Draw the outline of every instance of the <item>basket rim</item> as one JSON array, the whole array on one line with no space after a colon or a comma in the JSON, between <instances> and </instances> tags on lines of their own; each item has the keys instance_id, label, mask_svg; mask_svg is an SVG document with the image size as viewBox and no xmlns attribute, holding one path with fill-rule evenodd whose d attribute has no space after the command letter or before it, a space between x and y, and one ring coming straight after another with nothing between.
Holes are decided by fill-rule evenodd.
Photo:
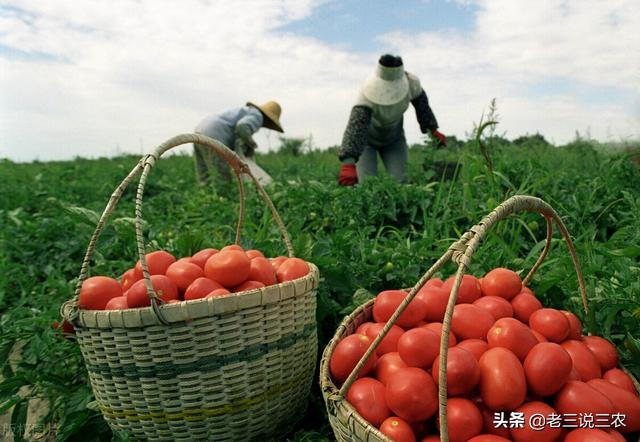
<instances>
[{"instance_id":1,"label":"basket rim","mask_svg":"<svg viewBox=\"0 0 640 442\"><path fill-rule=\"evenodd\" d=\"M164 304L159 307L169 323L179 323L196 319L234 313L250 308L277 303L288 298L299 297L318 288L319 279L319 268L314 264L305 260L309 266L309 273L301 278L239 293L222 296L183 301L178 303ZM79 310L74 326L87 329L132 328L138 328L153 325L163 325L150 306L146 307L117 310Z\"/></svg>"}]
</instances>

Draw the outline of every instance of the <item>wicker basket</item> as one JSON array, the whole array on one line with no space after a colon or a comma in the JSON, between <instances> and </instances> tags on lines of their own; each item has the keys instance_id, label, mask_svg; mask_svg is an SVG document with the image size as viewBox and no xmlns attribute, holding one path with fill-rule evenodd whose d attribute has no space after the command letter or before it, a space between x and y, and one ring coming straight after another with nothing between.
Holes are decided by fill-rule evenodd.
<instances>
[{"instance_id":1,"label":"wicker basket","mask_svg":"<svg viewBox=\"0 0 640 442\"><path fill-rule=\"evenodd\" d=\"M264 190L236 154L218 142L202 135L184 134L172 138L142 159L114 192L99 222L84 259L74 298L61 307L63 317L73 323L98 406L111 428L116 431L128 431L135 440L198 441L230 441L277 438L289 429L304 414L316 364L317 348L315 309L319 275L317 267L310 263L310 273L299 279L235 295L161 305L151 286L145 258L142 232L141 203L146 177L158 158L166 151L184 143L196 143L209 147L228 162L236 174L240 191L240 214L235 237L239 243L244 210L243 174L247 174L270 209L282 235L290 256L293 256L291 243L281 219ZM78 310L78 292L88 273L87 269L97 240L107 220L128 184L137 174L141 174L136 199L136 223L137 245L152 307L110 311Z\"/></svg>"},{"instance_id":2,"label":"wicker basket","mask_svg":"<svg viewBox=\"0 0 640 442\"><path fill-rule=\"evenodd\" d=\"M394 442L358 414L345 398L349 388L356 379L356 375L403 311L420 289L447 261L452 260L459 265L444 319L440 349L438 395L439 401L440 441L448 442L446 372L448 349L448 339L452 314L461 281L468 268L472 256L478 248L483 237L493 225L515 212L534 211L545 217L547 224L547 237L544 250L531 270L522 282L526 286L548 253L551 243L554 221L561 232L573 261L576 272L585 314L589 310L583 277L574 247L566 228L553 208L540 199L528 196L514 196L504 202L450 246L448 250L420 279L410 291L404 302L400 305L342 386L338 388L330 377L329 361L338 342L345 337L354 333L357 327L363 323L371 320L374 300L371 300L358 308L343 320L332 339L324 350L320 367L320 383L330 422L337 440L341 442ZM627 372L632 378L640 393L640 384Z\"/></svg>"}]
</instances>

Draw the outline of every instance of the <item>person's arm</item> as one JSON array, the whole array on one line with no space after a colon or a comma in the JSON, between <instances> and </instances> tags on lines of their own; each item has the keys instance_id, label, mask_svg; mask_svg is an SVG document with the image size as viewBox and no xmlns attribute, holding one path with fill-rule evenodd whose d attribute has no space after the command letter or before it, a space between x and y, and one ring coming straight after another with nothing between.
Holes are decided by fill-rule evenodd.
<instances>
[{"instance_id":1,"label":"person's arm","mask_svg":"<svg viewBox=\"0 0 640 442\"><path fill-rule=\"evenodd\" d=\"M262 114L258 111L257 112L248 113L237 122L234 129L236 137L235 138L235 143L234 150L242 156L246 153L249 157L253 156L253 152L258 147L252 136L262 126L263 120Z\"/></svg>"},{"instance_id":2,"label":"person's arm","mask_svg":"<svg viewBox=\"0 0 640 442\"><path fill-rule=\"evenodd\" d=\"M339 178L339 184L345 186L357 184L357 175L355 165L365 147L367 140L367 131L372 115L372 108L365 106L357 105L352 108L346 129L345 130L339 152L339 158L342 163Z\"/></svg>"},{"instance_id":3,"label":"person's arm","mask_svg":"<svg viewBox=\"0 0 640 442\"><path fill-rule=\"evenodd\" d=\"M418 96L411 100L411 102L415 109L417 119L422 133L431 133L434 137L438 139L439 143L446 146L446 137L442 133L438 131L438 124L435 116L429 104L428 98L423 88Z\"/></svg>"}]
</instances>

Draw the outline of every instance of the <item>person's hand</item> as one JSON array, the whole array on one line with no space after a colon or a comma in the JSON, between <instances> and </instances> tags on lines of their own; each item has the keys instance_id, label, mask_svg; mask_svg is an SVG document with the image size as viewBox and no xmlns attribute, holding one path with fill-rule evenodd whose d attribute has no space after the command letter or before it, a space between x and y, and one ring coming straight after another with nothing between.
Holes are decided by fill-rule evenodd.
<instances>
[{"instance_id":1,"label":"person's hand","mask_svg":"<svg viewBox=\"0 0 640 442\"><path fill-rule=\"evenodd\" d=\"M435 129L431 131L432 136L438 140L439 145L446 147L447 143L446 136L436 129Z\"/></svg>"},{"instance_id":2,"label":"person's hand","mask_svg":"<svg viewBox=\"0 0 640 442\"><path fill-rule=\"evenodd\" d=\"M347 163L341 165L340 173L338 180L339 185L344 186L352 186L358 183L358 179L357 175L356 166L355 164L345 164Z\"/></svg>"}]
</instances>

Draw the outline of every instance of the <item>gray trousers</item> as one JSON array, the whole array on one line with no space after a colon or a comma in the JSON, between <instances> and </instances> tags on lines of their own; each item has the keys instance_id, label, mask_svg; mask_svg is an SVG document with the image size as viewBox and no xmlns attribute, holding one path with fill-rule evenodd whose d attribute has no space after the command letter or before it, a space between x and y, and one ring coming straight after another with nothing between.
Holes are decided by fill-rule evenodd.
<instances>
[{"instance_id":1,"label":"gray trousers","mask_svg":"<svg viewBox=\"0 0 640 442\"><path fill-rule=\"evenodd\" d=\"M368 142L356 164L358 179L360 182L368 177L377 175L377 156L380 155L387 172L401 183L406 182L406 169L408 161L408 148L403 128L402 121L396 126L389 128L378 128L370 125L368 132Z\"/></svg>"}]
</instances>

